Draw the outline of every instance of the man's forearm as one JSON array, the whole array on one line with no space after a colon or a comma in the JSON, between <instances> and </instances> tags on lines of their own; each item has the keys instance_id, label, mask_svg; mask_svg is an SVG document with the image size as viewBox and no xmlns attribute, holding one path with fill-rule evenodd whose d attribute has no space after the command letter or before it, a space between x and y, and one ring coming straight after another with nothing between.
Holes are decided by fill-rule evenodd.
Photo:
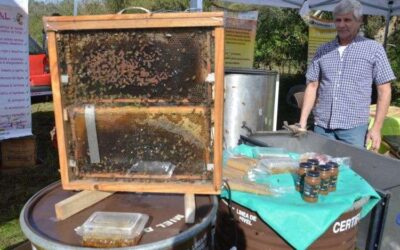
<instances>
[{"instance_id":1,"label":"man's forearm","mask_svg":"<svg viewBox=\"0 0 400 250\"><path fill-rule=\"evenodd\" d=\"M308 118L314 106L316 98L318 86L320 84L317 82L309 82L307 86L304 95L303 103L301 113L300 122L299 120L300 125L302 128L306 128Z\"/></svg>"},{"instance_id":2,"label":"man's forearm","mask_svg":"<svg viewBox=\"0 0 400 250\"><path fill-rule=\"evenodd\" d=\"M381 130L383 123L384 120L388 111L388 108L390 104L391 98L391 88L390 83L384 83L386 84L379 85L377 88L378 97L377 101L375 118L374 123L372 128L379 131Z\"/></svg>"}]
</instances>

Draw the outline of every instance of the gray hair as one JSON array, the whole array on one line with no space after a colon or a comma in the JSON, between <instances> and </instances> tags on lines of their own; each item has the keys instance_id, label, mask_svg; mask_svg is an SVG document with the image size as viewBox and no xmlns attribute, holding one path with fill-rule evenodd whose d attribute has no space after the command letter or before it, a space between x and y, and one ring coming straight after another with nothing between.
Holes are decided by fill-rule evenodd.
<instances>
[{"instance_id":1,"label":"gray hair","mask_svg":"<svg viewBox=\"0 0 400 250\"><path fill-rule=\"evenodd\" d=\"M362 7L360 2L356 0L341 0L335 7L333 11L333 15L334 17L341 14L352 13L353 13L353 15L357 21L361 21L363 13L362 12Z\"/></svg>"}]
</instances>

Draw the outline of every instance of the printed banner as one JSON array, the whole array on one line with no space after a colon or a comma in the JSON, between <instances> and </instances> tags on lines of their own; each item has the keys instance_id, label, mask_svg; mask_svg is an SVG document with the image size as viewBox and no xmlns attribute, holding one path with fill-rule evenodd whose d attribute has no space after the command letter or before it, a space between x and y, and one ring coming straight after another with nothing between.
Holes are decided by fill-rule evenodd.
<instances>
[{"instance_id":1,"label":"printed banner","mask_svg":"<svg viewBox=\"0 0 400 250\"><path fill-rule=\"evenodd\" d=\"M16 137L26 136L32 134L31 125L31 108L29 78L29 56L28 23L28 0L17 0L13 1L5 0L0 0L0 140Z\"/></svg>"},{"instance_id":2,"label":"printed banner","mask_svg":"<svg viewBox=\"0 0 400 250\"><path fill-rule=\"evenodd\" d=\"M257 25L258 15L258 11L248 11L246 12L225 12L226 17L225 20L225 67L232 68L253 68L254 56L255 42Z\"/></svg>"},{"instance_id":3,"label":"printed banner","mask_svg":"<svg viewBox=\"0 0 400 250\"><path fill-rule=\"evenodd\" d=\"M313 17L310 17L309 28L309 32L308 55L308 64L310 63L316 52L319 46L334 39L335 38L337 33L335 27L334 23L333 21L323 20L317 19Z\"/></svg>"}]
</instances>

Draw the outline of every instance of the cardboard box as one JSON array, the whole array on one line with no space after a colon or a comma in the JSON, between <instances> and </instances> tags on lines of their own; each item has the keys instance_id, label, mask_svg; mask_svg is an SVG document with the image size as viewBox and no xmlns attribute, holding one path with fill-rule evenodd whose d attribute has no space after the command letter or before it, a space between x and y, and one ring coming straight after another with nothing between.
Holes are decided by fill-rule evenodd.
<instances>
[{"instance_id":1,"label":"cardboard box","mask_svg":"<svg viewBox=\"0 0 400 250\"><path fill-rule=\"evenodd\" d=\"M1 164L2 168L13 168L32 167L36 165L37 154L36 147L36 136L26 136L28 137L15 138L1 141Z\"/></svg>"}]
</instances>

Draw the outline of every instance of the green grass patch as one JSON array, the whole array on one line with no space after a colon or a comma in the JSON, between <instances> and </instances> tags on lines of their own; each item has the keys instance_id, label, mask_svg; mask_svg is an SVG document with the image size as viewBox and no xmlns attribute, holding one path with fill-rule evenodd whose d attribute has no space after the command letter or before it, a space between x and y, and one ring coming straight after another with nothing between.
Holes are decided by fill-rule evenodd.
<instances>
[{"instance_id":1,"label":"green grass patch","mask_svg":"<svg viewBox=\"0 0 400 250\"><path fill-rule=\"evenodd\" d=\"M0 241L0 249L6 249L10 246L16 245L17 244L25 240L26 239L19 227L19 221L17 218L9 221L5 223L2 223L0 227L0 236L1 234Z\"/></svg>"}]
</instances>

